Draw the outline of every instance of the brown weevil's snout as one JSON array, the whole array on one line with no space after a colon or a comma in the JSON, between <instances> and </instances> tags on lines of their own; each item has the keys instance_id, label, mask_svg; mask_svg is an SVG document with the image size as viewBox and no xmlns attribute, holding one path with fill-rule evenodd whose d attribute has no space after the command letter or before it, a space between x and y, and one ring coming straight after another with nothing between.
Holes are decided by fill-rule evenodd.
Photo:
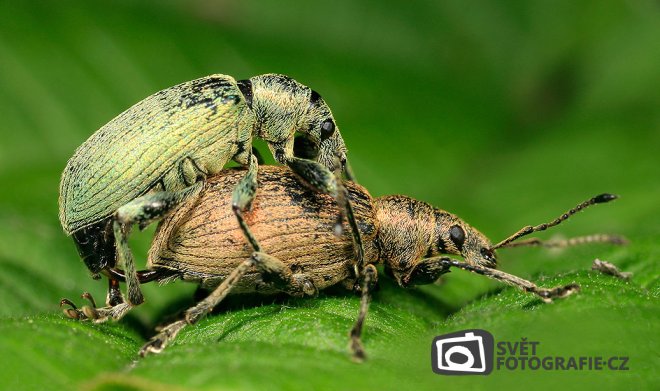
<instances>
[{"instance_id":1,"label":"brown weevil's snout","mask_svg":"<svg viewBox=\"0 0 660 391\"><path fill-rule=\"evenodd\" d=\"M442 210L436 209L435 212L436 223L435 230L435 243L437 243L437 253L458 255L464 258L467 263L493 268L496 267L496 257L490 241L480 232L456 216Z\"/></svg>"},{"instance_id":2,"label":"brown weevil's snout","mask_svg":"<svg viewBox=\"0 0 660 391\"><path fill-rule=\"evenodd\" d=\"M464 258L467 263L492 268L496 268L497 264L496 256L491 243L482 233L470 226L465 225L464 229L466 238L462 247L460 255Z\"/></svg>"},{"instance_id":3,"label":"brown weevil's snout","mask_svg":"<svg viewBox=\"0 0 660 391\"><path fill-rule=\"evenodd\" d=\"M488 267L495 268L497 267L497 260L495 252L496 251L491 248L483 247L480 251L481 256L484 262L484 265Z\"/></svg>"}]
</instances>

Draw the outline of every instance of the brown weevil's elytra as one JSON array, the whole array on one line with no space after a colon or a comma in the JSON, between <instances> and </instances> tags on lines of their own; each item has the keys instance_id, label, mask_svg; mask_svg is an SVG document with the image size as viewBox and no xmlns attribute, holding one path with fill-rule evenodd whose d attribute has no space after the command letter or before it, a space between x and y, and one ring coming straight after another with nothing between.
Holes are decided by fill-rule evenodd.
<instances>
[{"instance_id":1,"label":"brown weevil's elytra","mask_svg":"<svg viewBox=\"0 0 660 391\"><path fill-rule=\"evenodd\" d=\"M118 320L133 307L142 303L143 299L133 258L127 243L130 228L137 223L141 228L162 217L177 206L197 197L206 178L219 172L231 159L247 168L240 181L233 184L232 201L223 207L231 209L254 252L263 252L242 214L249 208L257 187L258 157L253 153L252 140L255 136L266 141L277 162L289 166L306 185L315 190L332 196L342 208L333 210L336 214L335 231L342 226L343 216L347 217L355 243L356 256L361 259L362 249L358 230L340 178L341 172L347 169L346 148L329 107L318 93L286 76L273 74L262 75L238 81L230 76L216 74L183 83L160 91L135 104L102 127L78 148L63 172L60 187L60 221L66 233L72 235L82 259L95 277L102 273L109 277L110 291L105 307L97 310L99 318L110 317ZM126 301L118 288L120 284L106 271L118 266L125 268L128 296Z\"/></svg>"},{"instance_id":2,"label":"brown weevil's elytra","mask_svg":"<svg viewBox=\"0 0 660 391\"><path fill-rule=\"evenodd\" d=\"M231 191L244 176L244 170L226 170L208 180L198 197L180 205L160 223L149 253L148 270L136 272L141 283L177 279L196 282L212 290L209 296L187 310L183 318L166 326L142 348L141 355L160 351L187 325L194 324L207 314L229 293L252 292L267 294L281 292L296 296L315 295L318 291L338 284L361 293L361 303L358 318L351 332L351 347L354 357L359 361L366 356L359 338L368 308L370 290L377 281L376 265L383 264L386 272L402 287L432 283L453 267L464 269L516 286L547 301L567 296L580 288L575 284L542 289L531 282L496 269L496 249L524 245L540 245L557 246L593 242L623 243L619 236L595 235L568 242L516 241L521 237L557 225L588 206L613 200L615 196L607 194L600 195L580 204L549 223L524 228L502 241L494 245L481 233L456 216L423 202L399 195L374 198L361 186L348 182L346 186L363 241L365 261L358 278L353 271L356 266L354 242L348 233L337 236L332 233L337 207L332 197L310 191L298 182L295 175L286 168L263 166L258 173L258 191L250 211L244 216L262 247L262 251L256 251L246 242L228 206L232 199ZM66 310L70 317L104 320L93 307L86 306L79 310L67 301L73 307ZM111 280L122 280L124 271L110 268ZM447 255L459 255L463 260L451 259Z\"/></svg>"}]
</instances>

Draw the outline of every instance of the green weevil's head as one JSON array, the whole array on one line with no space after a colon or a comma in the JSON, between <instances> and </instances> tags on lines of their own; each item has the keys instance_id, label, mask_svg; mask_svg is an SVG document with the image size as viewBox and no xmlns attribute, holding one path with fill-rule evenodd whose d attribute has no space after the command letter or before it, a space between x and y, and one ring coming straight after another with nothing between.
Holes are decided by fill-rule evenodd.
<instances>
[{"instance_id":1,"label":"green weevil's head","mask_svg":"<svg viewBox=\"0 0 660 391\"><path fill-rule=\"evenodd\" d=\"M346 161L346 147L329 107L319 94L314 91L311 91L309 107L305 117L305 121L307 125L307 131L300 131L304 134L303 138L307 140L311 150L318 151L315 160L332 171L339 170L343 171Z\"/></svg>"},{"instance_id":2,"label":"green weevil's head","mask_svg":"<svg viewBox=\"0 0 660 391\"><path fill-rule=\"evenodd\" d=\"M239 81L239 85L255 116L255 135L267 141L276 159L281 163L286 163L286 158L292 156L315 160L330 170L342 169L346 161L346 148L329 107L318 93L287 76L274 74L267 74L253 77L247 81Z\"/></svg>"}]
</instances>

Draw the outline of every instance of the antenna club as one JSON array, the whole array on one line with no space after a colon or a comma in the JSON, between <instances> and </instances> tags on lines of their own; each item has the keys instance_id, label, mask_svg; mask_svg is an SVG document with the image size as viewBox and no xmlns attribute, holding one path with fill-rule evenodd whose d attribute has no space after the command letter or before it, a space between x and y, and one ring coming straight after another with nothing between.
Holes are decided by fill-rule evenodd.
<instances>
[{"instance_id":1,"label":"antenna club","mask_svg":"<svg viewBox=\"0 0 660 391\"><path fill-rule=\"evenodd\" d=\"M613 194L605 193L603 193L593 198L593 202L596 203L605 203L613 200L618 198L618 196Z\"/></svg>"}]
</instances>

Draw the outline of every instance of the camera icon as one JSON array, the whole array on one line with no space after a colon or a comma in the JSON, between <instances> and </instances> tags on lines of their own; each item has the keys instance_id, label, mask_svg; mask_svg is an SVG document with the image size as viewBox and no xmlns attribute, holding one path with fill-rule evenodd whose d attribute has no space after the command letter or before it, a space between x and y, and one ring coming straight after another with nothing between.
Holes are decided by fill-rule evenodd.
<instances>
[{"instance_id":1,"label":"camera icon","mask_svg":"<svg viewBox=\"0 0 660 391\"><path fill-rule=\"evenodd\" d=\"M494 341L493 336L488 331L477 329L471 329L436 337L433 341L432 348L432 368L435 373L447 375L487 375L492 371L493 363Z\"/></svg>"}]
</instances>

